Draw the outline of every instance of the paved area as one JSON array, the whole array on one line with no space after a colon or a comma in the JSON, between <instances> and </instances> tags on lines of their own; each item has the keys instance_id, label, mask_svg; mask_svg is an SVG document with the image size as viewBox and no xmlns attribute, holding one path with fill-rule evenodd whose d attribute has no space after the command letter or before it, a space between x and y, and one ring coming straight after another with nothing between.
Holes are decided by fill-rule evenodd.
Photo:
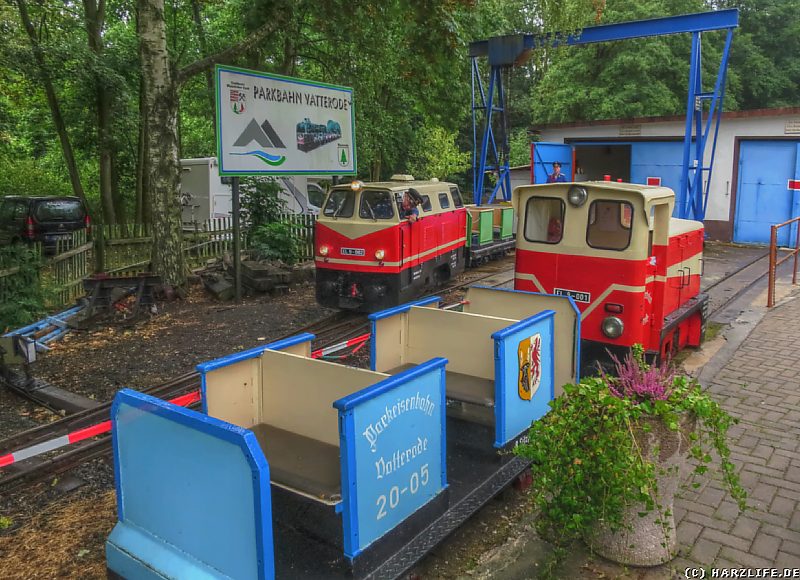
<instances>
[{"instance_id":1,"label":"paved area","mask_svg":"<svg viewBox=\"0 0 800 580\"><path fill-rule=\"evenodd\" d=\"M737 505L728 499L721 480L698 478L699 488L686 487L676 500L675 512L680 550L678 557L667 565L649 569L626 569L592 555L581 545L576 545L553 576L557 578L618 578L644 580L683 579L687 568L726 569L800 568L800 290L779 282L779 306L766 311L766 293L754 288L739 316L715 341L724 343L723 349L710 345L711 353L698 352L699 364L696 370L713 368L713 372L700 374L700 379L726 410L740 420L729 432L732 458L738 469L743 486L748 490L748 510L740 514ZM548 560L552 548L535 534L532 521L527 517L518 535L482 558L471 577L510 580L537 577L541 565Z\"/></svg>"},{"instance_id":2,"label":"paved area","mask_svg":"<svg viewBox=\"0 0 800 580\"><path fill-rule=\"evenodd\" d=\"M725 498L721 482L712 480L696 490L684 492L676 504L679 544L685 547L685 554L674 563L676 569L695 564L718 567L772 568L800 567L800 296L795 293L788 301L769 311L707 386L725 409L741 421L731 429L732 458L739 468L742 483L749 491L750 510L740 515L734 503Z\"/></svg>"}]
</instances>

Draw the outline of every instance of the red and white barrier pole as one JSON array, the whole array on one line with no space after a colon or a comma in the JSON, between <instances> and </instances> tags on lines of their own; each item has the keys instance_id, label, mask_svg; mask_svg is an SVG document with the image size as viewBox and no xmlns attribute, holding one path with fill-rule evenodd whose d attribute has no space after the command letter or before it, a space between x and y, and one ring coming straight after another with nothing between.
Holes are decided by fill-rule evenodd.
<instances>
[{"instance_id":1,"label":"red and white barrier pole","mask_svg":"<svg viewBox=\"0 0 800 580\"><path fill-rule=\"evenodd\" d=\"M0 457L0 468L8 466L23 460L27 459L94 437L110 432L112 427L112 421L108 420L97 424L83 428L68 434L4 455ZM193 392L173 398L168 402L180 406L187 406L200 401L200 391Z\"/></svg>"}]
</instances>

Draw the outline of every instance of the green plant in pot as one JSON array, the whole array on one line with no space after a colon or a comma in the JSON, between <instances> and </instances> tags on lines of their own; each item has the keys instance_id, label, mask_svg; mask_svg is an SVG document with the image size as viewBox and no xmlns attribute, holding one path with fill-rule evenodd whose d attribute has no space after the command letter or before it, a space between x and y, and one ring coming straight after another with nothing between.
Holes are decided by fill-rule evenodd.
<instances>
[{"instance_id":1,"label":"green plant in pot","mask_svg":"<svg viewBox=\"0 0 800 580\"><path fill-rule=\"evenodd\" d=\"M564 387L564 395L553 401L547 415L532 425L527 442L517 445L515 453L532 461L533 486L532 497L539 514L538 525L543 535L561 547L582 537L597 554L627 565L650 566L665 563L675 556L677 549L673 504L675 494L691 458L695 475L706 475L711 465L719 467L721 478L732 498L744 509L746 494L730 461L726 433L734 420L690 378L676 373L670 366L650 366L645 362L643 349L637 344L623 361L614 359L616 376L601 374ZM712 451L718 456L718 462L712 462Z\"/></svg>"}]
</instances>

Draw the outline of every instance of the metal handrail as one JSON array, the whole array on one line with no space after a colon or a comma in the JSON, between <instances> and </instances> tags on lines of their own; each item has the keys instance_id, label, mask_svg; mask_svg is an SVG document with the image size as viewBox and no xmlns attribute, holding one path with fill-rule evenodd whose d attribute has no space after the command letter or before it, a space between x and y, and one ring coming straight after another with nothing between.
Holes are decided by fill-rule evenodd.
<instances>
[{"instance_id":1,"label":"metal handrail","mask_svg":"<svg viewBox=\"0 0 800 580\"><path fill-rule=\"evenodd\" d=\"M770 308L774 306L775 300L775 287L776 271L778 266L790 258L794 257L792 284L797 284L798 257L800 253L800 216L772 226L771 227L771 232L769 254L769 271L768 292L767 307ZM791 225L796 223L799 226L795 233L795 246L793 250L779 260L777 258L777 233L780 228Z\"/></svg>"}]
</instances>

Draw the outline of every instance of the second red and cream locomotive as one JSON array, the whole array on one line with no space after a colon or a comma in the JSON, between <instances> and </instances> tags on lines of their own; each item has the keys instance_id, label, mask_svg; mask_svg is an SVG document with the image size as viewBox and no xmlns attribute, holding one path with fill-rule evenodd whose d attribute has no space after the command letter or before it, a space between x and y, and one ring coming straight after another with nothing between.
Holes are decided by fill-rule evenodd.
<instances>
[{"instance_id":1,"label":"second red and cream locomotive","mask_svg":"<svg viewBox=\"0 0 800 580\"><path fill-rule=\"evenodd\" d=\"M703 336L707 296L700 292L704 230L702 222L673 218L674 194L669 188L607 182L521 186L514 190L514 204L518 219L515 276L515 289L571 296L581 312L582 361L591 361L607 358L606 350L620 356L635 344L642 344L651 358L664 359L685 346L699 346Z\"/></svg>"}]
</instances>

